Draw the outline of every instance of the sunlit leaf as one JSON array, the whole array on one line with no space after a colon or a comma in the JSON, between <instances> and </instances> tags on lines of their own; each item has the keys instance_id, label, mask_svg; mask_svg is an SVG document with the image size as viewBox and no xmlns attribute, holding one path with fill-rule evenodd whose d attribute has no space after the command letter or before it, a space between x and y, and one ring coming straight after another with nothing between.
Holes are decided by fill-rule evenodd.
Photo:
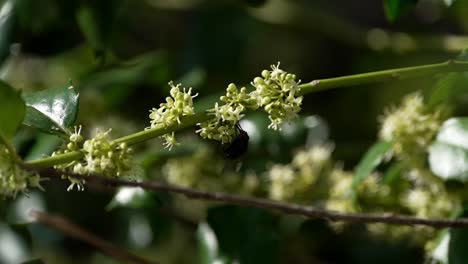
<instances>
[{"instance_id":1,"label":"sunlit leaf","mask_svg":"<svg viewBox=\"0 0 468 264\"><path fill-rule=\"evenodd\" d=\"M0 223L0 263L20 263L30 258L31 240L31 236L25 225L7 225L3 223Z\"/></svg>"},{"instance_id":2,"label":"sunlit leaf","mask_svg":"<svg viewBox=\"0 0 468 264\"><path fill-rule=\"evenodd\" d=\"M0 81L0 131L5 137L9 138L13 137L13 136L21 123L25 115L25 104L21 97L11 86L4 82Z\"/></svg>"},{"instance_id":3,"label":"sunlit leaf","mask_svg":"<svg viewBox=\"0 0 468 264\"><path fill-rule=\"evenodd\" d=\"M385 156L391 150L392 146L392 142L383 141L379 141L373 145L366 153L359 163L356 168L355 173L353 180L353 190L355 190L364 179L371 174L374 169L380 164Z\"/></svg>"},{"instance_id":4,"label":"sunlit leaf","mask_svg":"<svg viewBox=\"0 0 468 264\"><path fill-rule=\"evenodd\" d=\"M157 197L150 192L148 192L143 189L139 187L122 187L118 189L118 190L111 201L109 203L106 208L107 210L111 210L119 207L132 208L150 207L156 203L160 203Z\"/></svg>"},{"instance_id":5,"label":"sunlit leaf","mask_svg":"<svg viewBox=\"0 0 468 264\"><path fill-rule=\"evenodd\" d=\"M432 144L429 150L429 164L433 173L442 178L448 180L453 180L468 181L468 118L451 118L445 122L440 129L437 136L436 142Z\"/></svg>"},{"instance_id":6,"label":"sunlit leaf","mask_svg":"<svg viewBox=\"0 0 468 264\"><path fill-rule=\"evenodd\" d=\"M69 86L70 87L55 89L50 89L32 93L23 96L27 106L25 118L23 122L24 124L41 130L47 133L52 133L67 134L70 128L74 123L77 117L79 96L73 87Z\"/></svg>"},{"instance_id":7,"label":"sunlit leaf","mask_svg":"<svg viewBox=\"0 0 468 264\"><path fill-rule=\"evenodd\" d=\"M199 262L197 263L204 264L209 264L214 263L218 256L218 242L215 233L207 223L200 223L197 229L197 237L199 248Z\"/></svg>"}]
</instances>

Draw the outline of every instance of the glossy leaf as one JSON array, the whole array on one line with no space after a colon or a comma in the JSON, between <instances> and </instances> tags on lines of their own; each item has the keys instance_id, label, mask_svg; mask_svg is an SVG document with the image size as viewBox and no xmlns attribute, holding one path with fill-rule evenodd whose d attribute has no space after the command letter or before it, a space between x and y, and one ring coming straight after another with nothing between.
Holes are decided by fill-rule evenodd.
<instances>
[{"instance_id":1,"label":"glossy leaf","mask_svg":"<svg viewBox=\"0 0 468 264\"><path fill-rule=\"evenodd\" d=\"M25 103L21 97L11 86L4 82L0 81L0 132L7 138L12 138L22 121L25 115Z\"/></svg>"},{"instance_id":2,"label":"glossy leaf","mask_svg":"<svg viewBox=\"0 0 468 264\"><path fill-rule=\"evenodd\" d=\"M67 134L69 128L73 126L77 116L79 95L78 95L73 87L69 86L70 87L55 89L50 89L37 92L26 95L23 97L26 102L26 114L23 124L39 129L47 133L52 133Z\"/></svg>"},{"instance_id":3,"label":"glossy leaf","mask_svg":"<svg viewBox=\"0 0 468 264\"><path fill-rule=\"evenodd\" d=\"M391 150L392 146L392 142L383 141L379 141L373 145L366 153L359 163L356 168L355 173L353 180L353 190L355 190L364 179L371 174L374 169L381 163L385 155Z\"/></svg>"},{"instance_id":4,"label":"glossy leaf","mask_svg":"<svg viewBox=\"0 0 468 264\"><path fill-rule=\"evenodd\" d=\"M10 52L10 46L13 40L13 33L16 22L15 10L14 5L15 0L7 0L9 1L4 1L0 8L0 63L1 65L8 56L9 56Z\"/></svg>"},{"instance_id":5,"label":"glossy leaf","mask_svg":"<svg viewBox=\"0 0 468 264\"><path fill-rule=\"evenodd\" d=\"M438 133L435 144L434 142L429 149L429 164L433 173L446 180L453 180L468 181L468 118L452 118L443 123Z\"/></svg>"},{"instance_id":6,"label":"glossy leaf","mask_svg":"<svg viewBox=\"0 0 468 264\"><path fill-rule=\"evenodd\" d=\"M215 262L218 256L218 242L215 233L207 223L200 223L197 229L197 238L199 249L199 262L197 263L204 264L210 264Z\"/></svg>"},{"instance_id":7,"label":"glossy leaf","mask_svg":"<svg viewBox=\"0 0 468 264\"><path fill-rule=\"evenodd\" d=\"M399 17L406 11L411 7L417 3L417 0L384 0L384 5L385 13L387 18L390 22L394 22Z\"/></svg>"}]
</instances>

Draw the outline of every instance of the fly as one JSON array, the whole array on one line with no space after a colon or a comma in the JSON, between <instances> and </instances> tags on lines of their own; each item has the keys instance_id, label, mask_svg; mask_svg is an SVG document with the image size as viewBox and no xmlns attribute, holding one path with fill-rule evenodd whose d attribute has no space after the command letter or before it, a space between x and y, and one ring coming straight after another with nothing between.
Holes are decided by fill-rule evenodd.
<instances>
[{"instance_id":1,"label":"fly","mask_svg":"<svg viewBox=\"0 0 468 264\"><path fill-rule=\"evenodd\" d=\"M245 154L248 148L249 137L246 131L243 130L239 124L235 124L236 130L236 136L233 140L233 141L229 143L223 145L227 145L223 148L224 156L227 160L228 159L234 160L239 158L240 157L244 154Z\"/></svg>"}]
</instances>

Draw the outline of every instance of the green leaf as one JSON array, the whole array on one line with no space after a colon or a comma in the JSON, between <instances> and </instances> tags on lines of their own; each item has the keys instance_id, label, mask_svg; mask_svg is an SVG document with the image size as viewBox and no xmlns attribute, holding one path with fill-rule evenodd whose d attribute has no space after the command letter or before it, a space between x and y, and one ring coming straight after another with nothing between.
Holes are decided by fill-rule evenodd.
<instances>
[{"instance_id":1,"label":"green leaf","mask_svg":"<svg viewBox=\"0 0 468 264\"><path fill-rule=\"evenodd\" d=\"M434 174L446 180L451 180L468 181L468 117L462 118L452 118L444 122L438 133L436 140L429 148L429 164L431 169Z\"/></svg>"},{"instance_id":2,"label":"green leaf","mask_svg":"<svg viewBox=\"0 0 468 264\"><path fill-rule=\"evenodd\" d=\"M403 164L401 163L396 163L394 164L388 168L383 177L383 184L390 185L391 185L396 182L400 179L401 173L403 169Z\"/></svg>"},{"instance_id":3,"label":"green leaf","mask_svg":"<svg viewBox=\"0 0 468 264\"><path fill-rule=\"evenodd\" d=\"M263 210L252 208L244 208L228 205L209 209L208 214L208 223L215 233L218 241L219 249L224 255L231 259L235 259L240 263L246 264L255 263L277 263L279 244L279 239L277 219L271 214Z\"/></svg>"},{"instance_id":4,"label":"green leaf","mask_svg":"<svg viewBox=\"0 0 468 264\"><path fill-rule=\"evenodd\" d=\"M30 251L32 247L32 241L30 233L26 225L8 225L4 223L0 222L0 238L2 239L2 243L0 243L0 263L20 263L26 259L30 258ZM14 247L14 251L10 250Z\"/></svg>"},{"instance_id":5,"label":"green leaf","mask_svg":"<svg viewBox=\"0 0 468 264\"><path fill-rule=\"evenodd\" d=\"M416 4L418 0L384 0L384 6L385 12L387 19L391 22L395 22L398 17L400 17L403 13Z\"/></svg>"},{"instance_id":6,"label":"green leaf","mask_svg":"<svg viewBox=\"0 0 468 264\"><path fill-rule=\"evenodd\" d=\"M432 252L431 257L435 260L439 261L441 263L448 263L448 253L449 249L450 237L449 229L443 229L443 230L439 232L438 236L436 239L436 246Z\"/></svg>"},{"instance_id":7,"label":"green leaf","mask_svg":"<svg viewBox=\"0 0 468 264\"><path fill-rule=\"evenodd\" d=\"M448 74L443 74L441 78L439 78L435 85L432 87L432 91L429 97L428 103L431 108L438 105L441 103L445 103L449 104L459 99L462 94L467 94L468 77L466 73L446 73ZM463 51L457 56L456 61L468 61L468 51Z\"/></svg>"},{"instance_id":8,"label":"green leaf","mask_svg":"<svg viewBox=\"0 0 468 264\"><path fill-rule=\"evenodd\" d=\"M462 264L467 263L468 257L468 251L466 250L468 243L468 228L453 228L449 230L450 239L448 249L448 264ZM465 209L459 217L460 218L468 216L468 210Z\"/></svg>"},{"instance_id":9,"label":"green leaf","mask_svg":"<svg viewBox=\"0 0 468 264\"><path fill-rule=\"evenodd\" d=\"M375 168L381 163L385 155L391 150L392 146L392 142L382 141L378 141L369 149L359 163L356 168L352 186L353 192L365 178L370 175Z\"/></svg>"},{"instance_id":10,"label":"green leaf","mask_svg":"<svg viewBox=\"0 0 468 264\"><path fill-rule=\"evenodd\" d=\"M7 139L12 138L22 121L25 115L25 104L21 97L11 86L4 82L0 80L0 133L3 134Z\"/></svg>"},{"instance_id":11,"label":"green leaf","mask_svg":"<svg viewBox=\"0 0 468 264\"><path fill-rule=\"evenodd\" d=\"M442 2L448 7L452 5L455 1L456 0L441 0L441 2Z\"/></svg>"},{"instance_id":12,"label":"green leaf","mask_svg":"<svg viewBox=\"0 0 468 264\"><path fill-rule=\"evenodd\" d=\"M0 8L0 63L1 65L8 56L9 56L10 52L10 45L12 45L14 28L16 24L16 20L14 4L15 1L11 0L7 0L9 1L4 1Z\"/></svg>"},{"instance_id":13,"label":"green leaf","mask_svg":"<svg viewBox=\"0 0 468 264\"><path fill-rule=\"evenodd\" d=\"M199 262L197 263L204 264L210 264L215 262L218 257L218 242L215 233L207 223L202 223L198 226L196 234L198 242L199 250Z\"/></svg>"},{"instance_id":14,"label":"green leaf","mask_svg":"<svg viewBox=\"0 0 468 264\"><path fill-rule=\"evenodd\" d=\"M96 56L103 58L106 49L109 45L114 29L114 22L118 11L122 1L120 0L113 0L109 1L90 1L77 9L76 18L79 26L86 39L94 51Z\"/></svg>"},{"instance_id":15,"label":"green leaf","mask_svg":"<svg viewBox=\"0 0 468 264\"><path fill-rule=\"evenodd\" d=\"M56 150L58 146L62 143L62 140L58 137L54 135L46 134L42 134L42 133L37 136L34 144L31 148L29 152L24 159L26 161L38 159L42 158L46 156L50 156L54 150Z\"/></svg>"},{"instance_id":16,"label":"green leaf","mask_svg":"<svg viewBox=\"0 0 468 264\"><path fill-rule=\"evenodd\" d=\"M120 187L116 193L113 198L106 207L106 210L112 210L119 207L130 208L136 208L149 207L156 206L162 203L154 194L143 189L139 187Z\"/></svg>"},{"instance_id":17,"label":"green leaf","mask_svg":"<svg viewBox=\"0 0 468 264\"><path fill-rule=\"evenodd\" d=\"M74 124L77 116L79 96L73 87L69 86L70 87L55 89L50 89L32 93L23 96L27 106L25 118L23 122L24 124L41 130L47 133L69 134L70 133L68 129Z\"/></svg>"}]
</instances>

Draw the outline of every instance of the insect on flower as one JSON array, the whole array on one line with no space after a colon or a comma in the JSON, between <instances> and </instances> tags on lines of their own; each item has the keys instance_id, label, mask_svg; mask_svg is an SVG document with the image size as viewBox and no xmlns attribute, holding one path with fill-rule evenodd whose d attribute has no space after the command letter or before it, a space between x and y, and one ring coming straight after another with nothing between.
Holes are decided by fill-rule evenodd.
<instances>
[{"instance_id":1,"label":"insect on flower","mask_svg":"<svg viewBox=\"0 0 468 264\"><path fill-rule=\"evenodd\" d=\"M236 159L243 155L247 151L248 147L249 136L248 136L247 132L243 130L239 124L236 124L236 134L237 134L233 141L227 144L224 144L223 147L224 157L227 159L235 160Z\"/></svg>"}]
</instances>

